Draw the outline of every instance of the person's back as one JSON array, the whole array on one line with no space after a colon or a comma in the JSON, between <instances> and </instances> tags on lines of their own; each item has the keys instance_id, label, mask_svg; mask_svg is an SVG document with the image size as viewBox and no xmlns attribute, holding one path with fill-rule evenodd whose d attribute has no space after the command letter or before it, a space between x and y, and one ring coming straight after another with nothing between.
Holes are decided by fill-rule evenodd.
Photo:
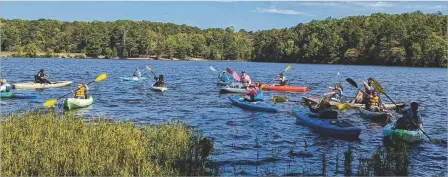
<instances>
[{"instance_id":1,"label":"person's back","mask_svg":"<svg viewBox=\"0 0 448 177\"><path fill-rule=\"evenodd\" d=\"M136 68L136 72L135 70L133 76L136 77L140 78L142 75L138 68Z\"/></svg>"},{"instance_id":2,"label":"person's back","mask_svg":"<svg viewBox=\"0 0 448 177\"><path fill-rule=\"evenodd\" d=\"M402 117L397 120L397 123L396 128L399 129L406 129L411 130L421 128L423 123L421 116L418 111L418 105L416 102L412 102L410 107L402 111L403 115Z\"/></svg>"},{"instance_id":3,"label":"person's back","mask_svg":"<svg viewBox=\"0 0 448 177\"><path fill-rule=\"evenodd\" d=\"M86 94L88 89L87 85L86 85L82 83L80 84L79 84L75 93L74 94L74 98L83 99L87 99Z\"/></svg>"},{"instance_id":4,"label":"person's back","mask_svg":"<svg viewBox=\"0 0 448 177\"><path fill-rule=\"evenodd\" d=\"M159 77L155 77L156 82L155 85L157 87L164 87L164 76L163 75L159 75Z\"/></svg>"},{"instance_id":5,"label":"person's back","mask_svg":"<svg viewBox=\"0 0 448 177\"><path fill-rule=\"evenodd\" d=\"M308 106L311 112L320 114L321 113L327 111L332 111L331 104L329 103L329 99L326 97L324 97L320 103L317 108L314 108L311 104L307 104L310 106Z\"/></svg>"}]
</instances>

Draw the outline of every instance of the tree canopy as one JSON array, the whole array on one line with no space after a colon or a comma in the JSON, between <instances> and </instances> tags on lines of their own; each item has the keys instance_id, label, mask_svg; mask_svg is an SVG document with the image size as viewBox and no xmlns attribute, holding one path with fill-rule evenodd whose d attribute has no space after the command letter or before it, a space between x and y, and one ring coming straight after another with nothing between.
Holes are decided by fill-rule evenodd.
<instances>
[{"instance_id":1,"label":"tree canopy","mask_svg":"<svg viewBox=\"0 0 448 177\"><path fill-rule=\"evenodd\" d=\"M330 17L324 20L301 23L293 27L281 29L263 30L254 32L242 30L235 31L233 27L202 29L190 26L146 21L119 20L111 22L94 21L90 22L79 21L69 22L45 19L33 20L7 19L1 19L0 25L1 31L1 51L14 52L14 56L27 57L36 57L38 52L43 52L50 56L56 53L84 53L89 57L95 58L101 56L109 58L147 57L151 56L172 58L187 59L191 57L203 58L213 60L238 60L272 62L366 64L379 65L447 67L447 16L441 13L425 14L417 10L416 12L392 15L381 13L375 13L368 16L355 16L338 19Z\"/></svg>"}]
</instances>

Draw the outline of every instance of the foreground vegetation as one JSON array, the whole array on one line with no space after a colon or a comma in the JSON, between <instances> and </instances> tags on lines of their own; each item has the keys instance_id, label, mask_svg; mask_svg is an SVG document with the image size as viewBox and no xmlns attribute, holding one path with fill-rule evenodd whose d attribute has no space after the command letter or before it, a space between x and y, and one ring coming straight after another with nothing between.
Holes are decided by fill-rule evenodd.
<instances>
[{"instance_id":1,"label":"foreground vegetation","mask_svg":"<svg viewBox=\"0 0 448 177\"><path fill-rule=\"evenodd\" d=\"M320 21L314 21L289 28L266 30L256 32L241 30L235 32L233 28L219 29L215 28L202 30L196 27L166 23L160 23L145 21L118 20L114 22L102 22L98 21L88 22L66 22L54 20L35 20L1 19L0 28L2 38L1 51L14 52L14 56L21 57L37 57L39 52L43 52L48 58L58 53L85 53L87 57L125 58L132 57L160 57L185 59L190 57L217 60L242 60L274 62L327 63L362 64L441 67L447 65L447 16L441 13L427 14L417 12L394 15L376 13L369 16L357 16L338 19L330 18Z\"/></svg>"},{"instance_id":2,"label":"foreground vegetation","mask_svg":"<svg viewBox=\"0 0 448 177\"><path fill-rule=\"evenodd\" d=\"M184 124L177 123L152 126L143 126L139 129L133 122L112 122L105 119L97 119L92 122L85 122L81 117L68 113L59 115L49 112L36 111L19 114L13 114L3 117L0 126L1 139L0 164L0 169L2 176L121 176L160 176L183 175L205 175L207 158L212 148L212 144L207 138L199 136Z\"/></svg>"}]
</instances>

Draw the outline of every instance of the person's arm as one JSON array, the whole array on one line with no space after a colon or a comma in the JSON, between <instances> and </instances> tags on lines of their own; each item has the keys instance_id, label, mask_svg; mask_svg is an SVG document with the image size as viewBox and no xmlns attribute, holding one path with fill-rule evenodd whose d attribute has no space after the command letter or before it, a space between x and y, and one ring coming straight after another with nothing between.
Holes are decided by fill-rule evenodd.
<instances>
[{"instance_id":1,"label":"person's arm","mask_svg":"<svg viewBox=\"0 0 448 177\"><path fill-rule=\"evenodd\" d=\"M85 86L86 90L89 90L89 88L87 84L82 84Z\"/></svg>"},{"instance_id":2,"label":"person's arm","mask_svg":"<svg viewBox=\"0 0 448 177\"><path fill-rule=\"evenodd\" d=\"M323 95L325 96L337 94L334 92L328 92Z\"/></svg>"},{"instance_id":3,"label":"person's arm","mask_svg":"<svg viewBox=\"0 0 448 177\"><path fill-rule=\"evenodd\" d=\"M366 91L368 90L370 93L370 86L367 86L369 85L365 82L367 81L362 80L364 81L362 81Z\"/></svg>"},{"instance_id":4,"label":"person's arm","mask_svg":"<svg viewBox=\"0 0 448 177\"><path fill-rule=\"evenodd\" d=\"M308 107L311 112L316 113L318 112L318 109L313 107L311 104L308 104Z\"/></svg>"}]
</instances>

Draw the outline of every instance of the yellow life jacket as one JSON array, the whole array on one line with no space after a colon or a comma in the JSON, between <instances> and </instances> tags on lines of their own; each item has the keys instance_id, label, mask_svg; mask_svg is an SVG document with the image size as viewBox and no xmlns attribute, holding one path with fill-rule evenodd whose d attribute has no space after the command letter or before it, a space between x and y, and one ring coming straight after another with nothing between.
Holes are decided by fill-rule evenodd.
<instances>
[{"instance_id":1,"label":"yellow life jacket","mask_svg":"<svg viewBox=\"0 0 448 177\"><path fill-rule=\"evenodd\" d=\"M372 95L369 99L369 105L372 106L377 106L379 102L379 97L378 96L374 97Z\"/></svg>"},{"instance_id":2,"label":"yellow life jacket","mask_svg":"<svg viewBox=\"0 0 448 177\"><path fill-rule=\"evenodd\" d=\"M75 94L75 97L78 98L80 97L85 98L85 96L86 88L83 86L77 90Z\"/></svg>"}]
</instances>

